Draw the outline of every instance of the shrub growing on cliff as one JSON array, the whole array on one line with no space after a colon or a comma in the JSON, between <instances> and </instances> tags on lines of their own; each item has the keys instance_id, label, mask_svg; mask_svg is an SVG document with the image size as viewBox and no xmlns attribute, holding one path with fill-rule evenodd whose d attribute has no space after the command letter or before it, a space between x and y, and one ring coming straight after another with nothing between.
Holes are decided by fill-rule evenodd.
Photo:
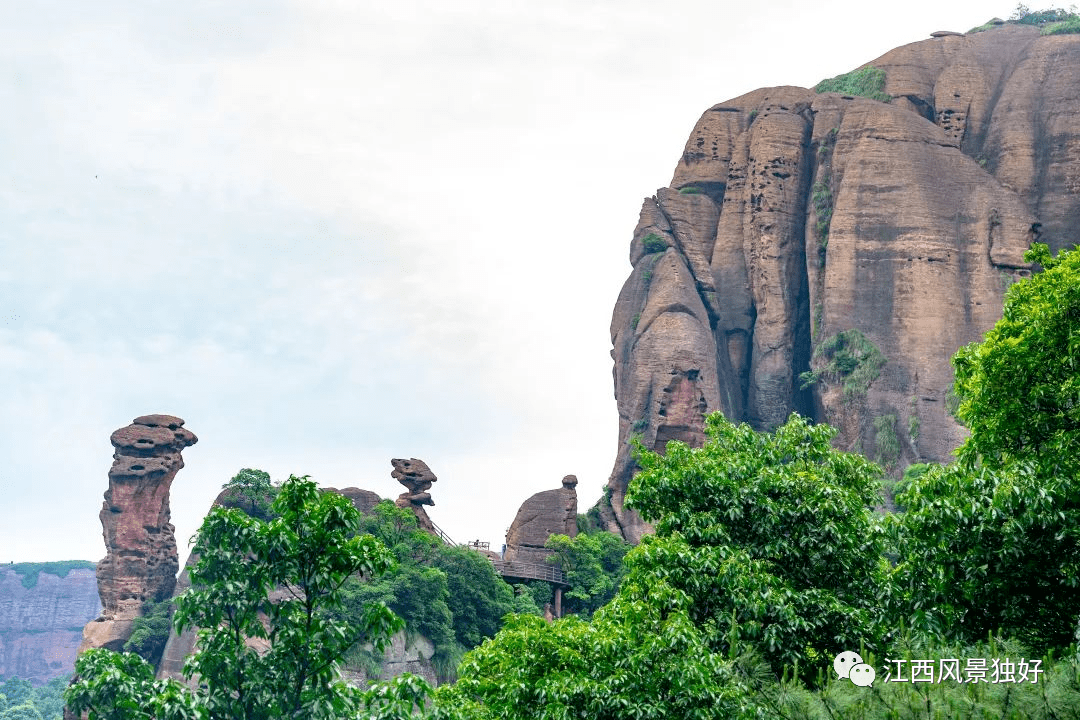
<instances>
[{"instance_id":1,"label":"shrub growing on cliff","mask_svg":"<svg viewBox=\"0 0 1080 720\"><path fill-rule=\"evenodd\" d=\"M132 626L132 634L123 647L124 651L136 653L156 667L159 662L171 629L171 617L172 603L170 598L157 603L151 602L145 603L143 607L143 615L134 620Z\"/></svg>"},{"instance_id":2,"label":"shrub growing on cliff","mask_svg":"<svg viewBox=\"0 0 1080 720\"><path fill-rule=\"evenodd\" d=\"M668 243L659 235L655 233L649 233L642 239L642 244L645 254L649 254L663 252L669 247Z\"/></svg>"},{"instance_id":3,"label":"shrub growing on cliff","mask_svg":"<svg viewBox=\"0 0 1080 720\"><path fill-rule=\"evenodd\" d=\"M1080 32L1080 17L1074 16L1063 21L1050 24L1042 28L1041 33L1043 35L1076 34Z\"/></svg>"},{"instance_id":4,"label":"shrub growing on cliff","mask_svg":"<svg viewBox=\"0 0 1080 720\"><path fill-rule=\"evenodd\" d=\"M892 97L884 92L886 77L884 70L869 65L860 69L819 82L813 89L816 93L834 92L846 95L865 97L887 103Z\"/></svg>"},{"instance_id":5,"label":"shrub growing on cliff","mask_svg":"<svg viewBox=\"0 0 1080 720\"><path fill-rule=\"evenodd\" d=\"M813 353L813 360L819 363L822 359L826 360L825 365L816 370L807 371L800 374L801 388L804 389L822 380L842 383L845 399L849 400L865 395L870 385L879 375L886 362L884 355L863 333L856 329L850 329L836 334L821 342Z\"/></svg>"}]
</instances>

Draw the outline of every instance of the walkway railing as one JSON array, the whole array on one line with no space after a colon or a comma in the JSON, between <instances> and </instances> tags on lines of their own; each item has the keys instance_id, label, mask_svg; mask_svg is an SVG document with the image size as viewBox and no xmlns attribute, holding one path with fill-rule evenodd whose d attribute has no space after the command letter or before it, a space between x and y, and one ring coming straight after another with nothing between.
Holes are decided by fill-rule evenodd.
<instances>
[{"instance_id":1,"label":"walkway railing","mask_svg":"<svg viewBox=\"0 0 1080 720\"><path fill-rule=\"evenodd\" d=\"M500 576L517 579L541 580L567 586L566 575L562 570L551 565L533 563L513 562L498 560L491 560ZM439 526L432 522L431 524L437 536L448 546L458 546ZM475 550L487 550L487 543L476 542L465 545Z\"/></svg>"},{"instance_id":2,"label":"walkway railing","mask_svg":"<svg viewBox=\"0 0 1080 720\"><path fill-rule=\"evenodd\" d=\"M552 565L494 560L493 561L496 571L504 577L520 579L534 579L566 585L566 574L560 569Z\"/></svg>"},{"instance_id":3,"label":"walkway railing","mask_svg":"<svg viewBox=\"0 0 1080 720\"><path fill-rule=\"evenodd\" d=\"M431 524L436 534L446 545L453 546L457 545L442 529L433 522Z\"/></svg>"}]
</instances>

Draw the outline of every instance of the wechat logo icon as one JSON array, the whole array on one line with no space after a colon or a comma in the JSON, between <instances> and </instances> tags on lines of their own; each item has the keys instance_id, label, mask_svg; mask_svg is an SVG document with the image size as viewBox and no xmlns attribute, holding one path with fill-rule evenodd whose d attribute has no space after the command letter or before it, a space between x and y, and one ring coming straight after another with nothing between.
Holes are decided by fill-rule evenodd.
<instances>
[{"instance_id":1,"label":"wechat logo icon","mask_svg":"<svg viewBox=\"0 0 1080 720\"><path fill-rule=\"evenodd\" d=\"M852 651L843 651L834 658L833 667L839 678L849 679L856 685L864 687L871 686L876 676L875 670L868 664L864 663L860 654Z\"/></svg>"}]
</instances>

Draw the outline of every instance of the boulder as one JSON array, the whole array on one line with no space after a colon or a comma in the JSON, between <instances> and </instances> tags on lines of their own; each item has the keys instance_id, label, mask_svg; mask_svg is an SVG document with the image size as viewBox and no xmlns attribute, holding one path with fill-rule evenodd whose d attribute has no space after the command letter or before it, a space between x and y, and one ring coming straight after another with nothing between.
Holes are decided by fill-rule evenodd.
<instances>
[{"instance_id":1,"label":"boulder","mask_svg":"<svg viewBox=\"0 0 1080 720\"><path fill-rule=\"evenodd\" d=\"M544 546L551 535L558 534L575 537L577 533L577 496L576 492L577 478L573 474L563 477L561 488L536 493L522 504L506 535L506 547L504 559L509 563L525 563L546 564L546 559L553 553Z\"/></svg>"}]
</instances>

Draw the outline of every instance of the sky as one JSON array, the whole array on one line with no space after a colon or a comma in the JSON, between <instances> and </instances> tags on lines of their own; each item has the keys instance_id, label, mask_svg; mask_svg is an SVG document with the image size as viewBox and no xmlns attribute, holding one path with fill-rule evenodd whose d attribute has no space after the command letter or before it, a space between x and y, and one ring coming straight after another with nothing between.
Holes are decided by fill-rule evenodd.
<instances>
[{"instance_id":1,"label":"sky","mask_svg":"<svg viewBox=\"0 0 1080 720\"><path fill-rule=\"evenodd\" d=\"M98 560L106 554L98 517L113 452L108 436L140 414L178 415L198 437L172 487L171 506L181 558L218 490L241 468L263 468L276 480L308 474L322 486L365 488L392 499L405 489L390 477L392 457L420 458L437 474L430 517L458 542L480 539L499 548L521 502L575 473L581 513L598 499L615 460L617 436L609 325L617 294L630 269L627 250L643 199L668 183L694 124L708 107L762 86L816 84L938 30L965 31L1016 7L1008 2L914 0L885 7L847 0L760 3L617 0L398 0L390 2L256 0L157 2L27 0L0 4L0 546L0 561Z\"/></svg>"}]
</instances>

